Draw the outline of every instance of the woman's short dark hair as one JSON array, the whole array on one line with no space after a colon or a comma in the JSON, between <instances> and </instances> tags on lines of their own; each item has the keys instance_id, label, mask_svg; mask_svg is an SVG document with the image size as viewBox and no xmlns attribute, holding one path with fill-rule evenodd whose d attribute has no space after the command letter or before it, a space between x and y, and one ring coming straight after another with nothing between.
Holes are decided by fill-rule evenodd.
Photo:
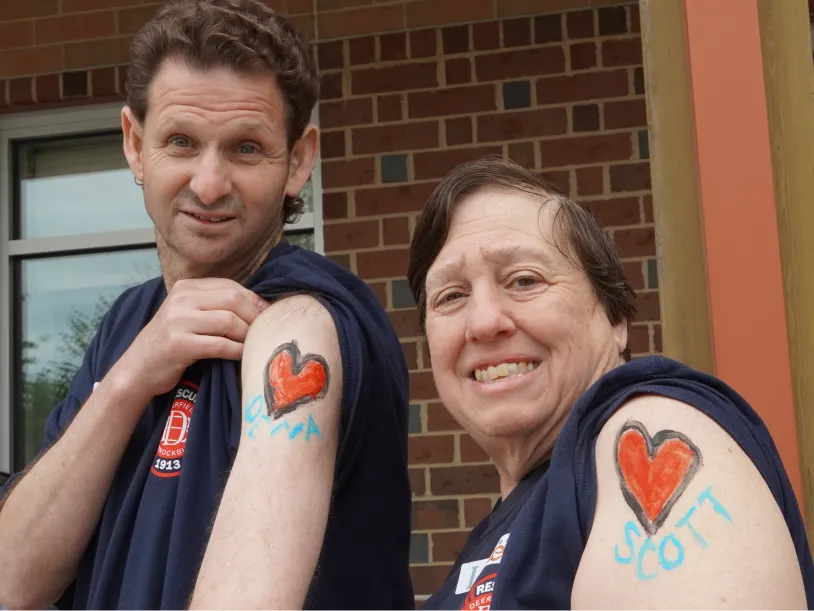
<instances>
[{"instance_id":1,"label":"woman's short dark hair","mask_svg":"<svg viewBox=\"0 0 814 611\"><path fill-rule=\"evenodd\" d=\"M466 197L480 191L490 189L524 194L540 199L542 205L552 201L559 205L554 217L555 245L563 255L585 272L597 299L602 306L611 324L631 323L636 313L635 293L627 281L614 243L588 210L555 189L540 177L511 160L498 156L490 156L456 166L441 182L433 192L417 222L411 245L408 278L418 308L421 325L425 329L426 313L426 279L429 269L439 254L447 238L455 208ZM624 352L625 360L630 360L630 350L627 346Z\"/></svg>"},{"instance_id":2,"label":"woman's short dark hair","mask_svg":"<svg viewBox=\"0 0 814 611\"><path fill-rule=\"evenodd\" d=\"M149 88L162 64L168 58L179 59L194 69L205 70L223 68L246 74L267 73L275 78L285 103L287 142L290 151L307 126L319 95L319 78L310 45L288 20L259 0L173 0L160 9L152 20L143 26L131 43L126 89L127 103L140 123L144 124L148 111ZM293 222L302 212L304 204L301 198L286 196L283 207L283 222Z\"/></svg>"}]
</instances>

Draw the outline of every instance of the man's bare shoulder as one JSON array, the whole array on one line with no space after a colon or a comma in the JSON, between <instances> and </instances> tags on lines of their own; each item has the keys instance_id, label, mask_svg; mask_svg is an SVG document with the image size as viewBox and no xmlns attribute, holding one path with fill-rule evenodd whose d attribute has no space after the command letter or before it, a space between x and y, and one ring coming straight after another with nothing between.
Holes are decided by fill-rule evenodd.
<instances>
[{"instance_id":1,"label":"man's bare shoulder","mask_svg":"<svg viewBox=\"0 0 814 611\"><path fill-rule=\"evenodd\" d=\"M798 561L785 520L770 491L754 464L728 433L704 413L687 404L665 397L649 395L631 399L608 420L596 443L597 501L593 526L573 588L573 607L636 608L676 607L693 608L806 607L806 600Z\"/></svg>"}]
</instances>

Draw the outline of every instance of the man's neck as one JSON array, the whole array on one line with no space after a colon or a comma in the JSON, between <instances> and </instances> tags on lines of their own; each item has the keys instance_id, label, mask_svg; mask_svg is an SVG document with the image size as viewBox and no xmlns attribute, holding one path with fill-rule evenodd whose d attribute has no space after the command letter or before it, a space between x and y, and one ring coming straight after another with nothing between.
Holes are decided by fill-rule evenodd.
<instances>
[{"instance_id":1,"label":"man's neck","mask_svg":"<svg viewBox=\"0 0 814 611\"><path fill-rule=\"evenodd\" d=\"M258 270L266 259L271 251L283 238L281 231L275 238L256 250L249 256L229 261L197 265L185 263L179 260L176 253L159 240L158 247L160 263L166 289L168 294L177 281L187 279L212 278L224 278L233 280L239 284L244 285L254 272Z\"/></svg>"}]
</instances>

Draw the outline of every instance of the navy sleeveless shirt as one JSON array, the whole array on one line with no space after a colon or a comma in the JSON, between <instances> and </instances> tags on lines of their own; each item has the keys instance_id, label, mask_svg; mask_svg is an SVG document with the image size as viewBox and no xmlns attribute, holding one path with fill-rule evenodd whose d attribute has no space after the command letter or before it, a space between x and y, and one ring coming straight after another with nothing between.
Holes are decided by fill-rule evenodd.
<instances>
[{"instance_id":1,"label":"navy sleeveless shirt","mask_svg":"<svg viewBox=\"0 0 814 611\"><path fill-rule=\"evenodd\" d=\"M679 400L695 407L713 419L737 442L763 476L784 516L797 553L809 607L814 603L814 567L797 501L769 432L753 409L733 390L721 381L664 357L656 356L635 360L613 370L601 378L579 399L558 438L550 459L530 472L505 499L498 502L490 515L474 528L465 546L442 586L424 605L423 609L570 609L572 587L593 520L596 497L595 443L602 427L617 409L635 394L656 394Z\"/></svg>"},{"instance_id":2,"label":"navy sleeveless shirt","mask_svg":"<svg viewBox=\"0 0 814 611\"><path fill-rule=\"evenodd\" d=\"M306 292L320 301L332 315L338 335L344 375L340 436L331 509L318 567L305 602L306 608L415 608L408 568L411 496L407 467L408 374L400 343L376 297L361 280L328 259L282 241L245 285L267 299L293 292ZM220 360L199 361L186 372L173 392L154 399L146 408L123 455L95 533L80 564L76 578L57 605L61 608L186 608L204 552L217 501L238 448L242 420L239 363ZM161 277L126 291L106 314L64 401L57 406L47 421L43 451L57 439L95 387L157 311L167 294ZM275 568L258 566L258 578L275 580Z\"/></svg>"}]
</instances>

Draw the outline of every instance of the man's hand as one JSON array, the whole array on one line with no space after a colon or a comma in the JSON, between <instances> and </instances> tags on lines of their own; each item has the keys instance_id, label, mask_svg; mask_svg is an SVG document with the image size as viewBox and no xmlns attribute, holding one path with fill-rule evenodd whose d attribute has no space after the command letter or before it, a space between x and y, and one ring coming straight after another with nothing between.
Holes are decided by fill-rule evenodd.
<instances>
[{"instance_id":1,"label":"man's hand","mask_svg":"<svg viewBox=\"0 0 814 611\"><path fill-rule=\"evenodd\" d=\"M240 360L243 352L243 345L250 325L269 304L255 293L228 279L179 280L173 287L155 317L140 333L120 360L116 369L128 372L129 378L153 397L171 391L185 370L198 360L219 359Z\"/></svg>"}]
</instances>

